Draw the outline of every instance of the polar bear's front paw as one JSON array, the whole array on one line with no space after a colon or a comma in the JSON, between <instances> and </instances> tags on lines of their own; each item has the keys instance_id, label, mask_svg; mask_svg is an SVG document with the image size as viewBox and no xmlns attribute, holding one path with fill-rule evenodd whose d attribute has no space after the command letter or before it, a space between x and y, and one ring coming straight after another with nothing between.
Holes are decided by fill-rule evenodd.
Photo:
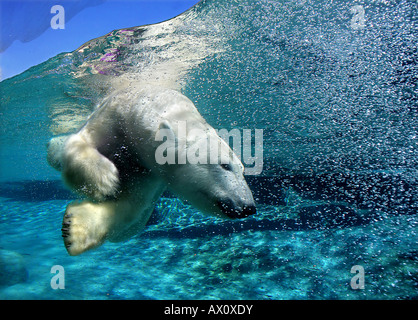
<instances>
[{"instance_id":1,"label":"polar bear's front paw","mask_svg":"<svg viewBox=\"0 0 418 320\"><path fill-rule=\"evenodd\" d=\"M118 171L114 164L111 161L104 157L100 157L95 165L94 169L91 170L88 177L86 177L86 184L82 188L82 192L92 198L96 200L101 201L105 199L110 197L114 197L117 193L119 188L119 176Z\"/></svg>"},{"instance_id":2,"label":"polar bear's front paw","mask_svg":"<svg viewBox=\"0 0 418 320\"><path fill-rule=\"evenodd\" d=\"M76 191L96 201L102 201L108 198L115 197L119 189L119 174L115 165L108 159L102 155L95 149L86 149L82 155L72 157L69 157L63 172L64 179L69 186Z\"/></svg>"},{"instance_id":3,"label":"polar bear's front paw","mask_svg":"<svg viewBox=\"0 0 418 320\"><path fill-rule=\"evenodd\" d=\"M95 217L96 212L90 208L93 205L89 203L82 203L80 204L70 204L67 209L63 219L62 227L61 231L65 246L69 254L73 256L78 255L86 251L100 246L105 240L108 229L100 222L99 217Z\"/></svg>"}]
</instances>

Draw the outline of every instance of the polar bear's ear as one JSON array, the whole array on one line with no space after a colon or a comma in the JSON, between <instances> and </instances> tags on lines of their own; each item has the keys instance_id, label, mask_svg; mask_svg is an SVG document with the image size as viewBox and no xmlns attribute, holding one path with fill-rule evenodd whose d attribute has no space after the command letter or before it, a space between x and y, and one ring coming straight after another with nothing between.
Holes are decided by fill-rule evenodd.
<instances>
[{"instance_id":1,"label":"polar bear's ear","mask_svg":"<svg viewBox=\"0 0 418 320\"><path fill-rule=\"evenodd\" d=\"M177 143L177 136L175 132L170 124L167 120L164 120L160 123L158 131L155 136L156 141L163 141L163 137L167 137L169 139L173 142Z\"/></svg>"},{"instance_id":2,"label":"polar bear's ear","mask_svg":"<svg viewBox=\"0 0 418 320\"><path fill-rule=\"evenodd\" d=\"M160 124L159 129L162 130L160 129L165 129L170 130L174 135L174 132L170 124L167 120L163 120Z\"/></svg>"}]
</instances>

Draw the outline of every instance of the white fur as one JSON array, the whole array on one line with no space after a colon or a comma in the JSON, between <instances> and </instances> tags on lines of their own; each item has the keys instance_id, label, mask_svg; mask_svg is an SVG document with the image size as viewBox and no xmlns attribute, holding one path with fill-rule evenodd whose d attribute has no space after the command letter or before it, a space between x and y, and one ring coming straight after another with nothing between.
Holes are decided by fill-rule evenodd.
<instances>
[{"instance_id":1,"label":"white fur","mask_svg":"<svg viewBox=\"0 0 418 320\"><path fill-rule=\"evenodd\" d=\"M118 170L112 162L100 153L94 146L79 135L71 135L67 140L65 146L65 150L63 155L62 172L65 182L74 190L96 200L103 200L107 197L115 195L119 184Z\"/></svg>"},{"instance_id":2,"label":"white fur","mask_svg":"<svg viewBox=\"0 0 418 320\"><path fill-rule=\"evenodd\" d=\"M225 216L225 209L218 204L226 201L229 207L237 212L244 211L245 207L254 206L254 200L243 176L243 165L225 142L217 135L215 130L203 119L191 101L177 91L165 89L139 89L132 86L110 95L77 133L64 138L55 138L49 143L48 160L56 168L62 170L64 181L73 189L91 199L78 203L70 204L64 217L63 233L66 246L70 254L78 254L101 244L106 239L116 241L127 237L143 229L156 202L163 191L167 187L205 213L217 216ZM154 138L161 126L167 127L186 149L193 148L210 139L217 141L220 150L218 164L187 164L161 165L155 161L155 151L161 143ZM178 131L178 122L187 122L187 132L197 128L206 134L202 137L188 136L182 139ZM220 164L230 162L230 170L226 171Z\"/></svg>"},{"instance_id":3,"label":"white fur","mask_svg":"<svg viewBox=\"0 0 418 320\"><path fill-rule=\"evenodd\" d=\"M115 242L124 240L134 235L143 230L152 212L156 202L165 188L163 181L154 176L150 173L144 173L134 183L131 190L126 190L120 195L118 199L105 201L97 203L87 200L79 202L74 202L68 205L63 221L63 228L66 223L70 224L71 231L64 241L68 251L72 255L77 255L85 251L99 246L106 240Z\"/></svg>"}]
</instances>

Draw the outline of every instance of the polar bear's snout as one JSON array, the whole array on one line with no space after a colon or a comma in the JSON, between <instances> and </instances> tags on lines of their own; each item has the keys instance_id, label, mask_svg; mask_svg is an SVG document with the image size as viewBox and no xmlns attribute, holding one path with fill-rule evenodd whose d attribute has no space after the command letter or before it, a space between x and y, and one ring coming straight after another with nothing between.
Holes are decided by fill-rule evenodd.
<instances>
[{"instance_id":1,"label":"polar bear's snout","mask_svg":"<svg viewBox=\"0 0 418 320\"><path fill-rule=\"evenodd\" d=\"M237 206L232 200L227 199L227 200L218 201L218 206L223 214L230 218L243 218L256 214L256 208L254 204L252 203L241 206Z\"/></svg>"}]
</instances>

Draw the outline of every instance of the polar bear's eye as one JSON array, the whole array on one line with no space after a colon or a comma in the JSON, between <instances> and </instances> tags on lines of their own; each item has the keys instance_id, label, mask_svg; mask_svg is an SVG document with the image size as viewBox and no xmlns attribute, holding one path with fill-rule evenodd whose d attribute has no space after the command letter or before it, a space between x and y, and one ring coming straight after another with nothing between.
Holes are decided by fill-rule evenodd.
<instances>
[{"instance_id":1,"label":"polar bear's eye","mask_svg":"<svg viewBox=\"0 0 418 320\"><path fill-rule=\"evenodd\" d=\"M232 171L232 166L229 164L221 164L221 166L224 170L228 171Z\"/></svg>"}]
</instances>

